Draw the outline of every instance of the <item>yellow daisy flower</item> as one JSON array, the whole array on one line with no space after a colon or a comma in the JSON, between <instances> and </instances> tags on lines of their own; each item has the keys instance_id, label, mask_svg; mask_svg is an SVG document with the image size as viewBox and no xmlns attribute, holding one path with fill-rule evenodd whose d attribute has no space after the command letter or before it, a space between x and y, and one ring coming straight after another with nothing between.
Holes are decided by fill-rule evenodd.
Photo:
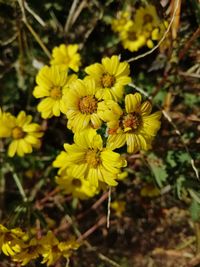
<instances>
[{"instance_id":1,"label":"yellow daisy flower","mask_svg":"<svg viewBox=\"0 0 200 267\"><path fill-rule=\"evenodd\" d=\"M121 109L119 105L118 108L111 108L111 106L116 106L115 102L105 102L99 104L99 115L103 120L107 122L109 136L107 142L107 147L111 149L115 149L123 146L127 143L127 153L133 153L139 151L140 149L147 150L151 147L152 141L160 127L160 122L161 112L156 112L150 115L152 107L149 101L141 102L142 98L139 93L125 95L125 110ZM115 110L112 115L111 111Z\"/></svg>"},{"instance_id":2,"label":"yellow daisy flower","mask_svg":"<svg viewBox=\"0 0 200 267\"><path fill-rule=\"evenodd\" d=\"M150 31L154 28L158 26L159 26L160 22L160 18L158 16L155 6L151 5L147 5L147 6L137 9L135 16L135 22L137 25L145 30Z\"/></svg>"},{"instance_id":3,"label":"yellow daisy flower","mask_svg":"<svg viewBox=\"0 0 200 267\"><path fill-rule=\"evenodd\" d=\"M68 128L72 130L74 132L78 132L86 128L91 127L96 128L96 129L100 128L102 122L97 113L98 102L99 102L97 98L95 97L97 90L96 86L95 85L95 81L92 79L86 79L84 80L78 80L71 84L70 89L66 95L66 115L68 119Z\"/></svg>"},{"instance_id":4,"label":"yellow daisy flower","mask_svg":"<svg viewBox=\"0 0 200 267\"><path fill-rule=\"evenodd\" d=\"M75 239L72 235L69 240L64 242L60 242L58 246L61 252L62 252L62 256L66 258L67 260L72 255L73 251L77 250L80 247L81 243L75 240Z\"/></svg>"},{"instance_id":5,"label":"yellow daisy flower","mask_svg":"<svg viewBox=\"0 0 200 267\"><path fill-rule=\"evenodd\" d=\"M126 62L120 62L119 57L115 55L110 58L107 57L103 58L101 62L103 64L97 63L93 64L85 68L85 72L91 77L95 80L97 88L99 89L96 95L97 99L108 99L121 100L123 96L124 90L124 86L131 82L131 78L129 77L130 71L129 64Z\"/></svg>"},{"instance_id":6,"label":"yellow daisy flower","mask_svg":"<svg viewBox=\"0 0 200 267\"><path fill-rule=\"evenodd\" d=\"M77 53L78 49L78 45L76 44L64 45L66 44L62 44L59 46L54 48L52 52L52 59L50 62L51 65L58 65L66 69L70 68L76 72L78 71L81 64L81 57L79 53Z\"/></svg>"},{"instance_id":7,"label":"yellow daisy flower","mask_svg":"<svg viewBox=\"0 0 200 267\"><path fill-rule=\"evenodd\" d=\"M3 112L1 108L0 109L0 138L4 138L12 136L11 135L11 128L12 128L10 124L11 123L12 123L13 118L12 114L11 114L7 112Z\"/></svg>"},{"instance_id":8,"label":"yellow daisy flower","mask_svg":"<svg viewBox=\"0 0 200 267\"><path fill-rule=\"evenodd\" d=\"M71 176L80 178L85 179L90 182L92 186L98 187L98 182L100 181L112 186L118 185L116 180L121 168L126 165L126 161L117 153L112 151L112 149L103 147L103 141L100 135L97 134L95 130L91 129L87 129L79 134L74 134L74 144L70 145L65 143L64 147L66 152L61 152L53 163L53 166L60 168L58 173L62 173L67 170L67 173Z\"/></svg>"},{"instance_id":9,"label":"yellow daisy flower","mask_svg":"<svg viewBox=\"0 0 200 267\"><path fill-rule=\"evenodd\" d=\"M35 239L37 238L32 238L29 242L28 244L24 244L23 249L18 253L12 256L13 261L18 262L22 265L20 266L25 266L32 260L37 259L40 255L43 248L40 242L40 240Z\"/></svg>"},{"instance_id":10,"label":"yellow daisy flower","mask_svg":"<svg viewBox=\"0 0 200 267\"><path fill-rule=\"evenodd\" d=\"M33 93L34 97L39 98L43 98L40 103L39 103L37 108L40 113L41 111L41 114L42 118L47 119L45 118L50 118L53 116L60 116L60 112L65 113L66 111L66 103L64 100L64 96L67 91L68 91L69 85L69 84L75 80L77 76L75 75L67 75L67 71L62 68L59 66L44 66L39 72L37 76L36 77L36 81L37 85L34 89Z\"/></svg>"},{"instance_id":11,"label":"yellow daisy flower","mask_svg":"<svg viewBox=\"0 0 200 267\"><path fill-rule=\"evenodd\" d=\"M124 28L129 20L130 20L131 16L131 13L127 11L122 11L117 14L117 18L112 20L112 25L111 23L112 29L115 32L121 32Z\"/></svg>"},{"instance_id":12,"label":"yellow daisy flower","mask_svg":"<svg viewBox=\"0 0 200 267\"><path fill-rule=\"evenodd\" d=\"M1 249L3 253L8 256L13 256L21 251L21 248L23 244L23 242L21 239L25 234L20 228L8 229L1 224L0 225L0 251Z\"/></svg>"},{"instance_id":13,"label":"yellow daisy flower","mask_svg":"<svg viewBox=\"0 0 200 267\"><path fill-rule=\"evenodd\" d=\"M5 124L7 125L7 136L11 137L13 139L12 140L8 148L8 156L13 157L16 153L20 156L24 156L24 154L28 153L32 153L32 148L39 148L41 144L40 138L43 136L40 125L36 123L31 123L32 119L32 115L26 115L25 111L21 111L18 115L17 117L11 116L9 116L7 120L6 118Z\"/></svg>"},{"instance_id":14,"label":"yellow daisy flower","mask_svg":"<svg viewBox=\"0 0 200 267\"><path fill-rule=\"evenodd\" d=\"M42 246L40 252L43 258L42 262L40 263L45 264L46 262L47 266L50 266L54 264L61 258L62 254L62 253L58 247L59 243L59 241L51 231L49 231L46 236L43 236L39 241Z\"/></svg>"},{"instance_id":15,"label":"yellow daisy flower","mask_svg":"<svg viewBox=\"0 0 200 267\"><path fill-rule=\"evenodd\" d=\"M93 196L98 193L98 191L96 187L91 185L87 180L82 179L73 177L66 174L67 175L62 176L58 176L56 177L56 181L60 189L66 194L72 194L73 197L76 197L81 199L85 199Z\"/></svg>"},{"instance_id":16,"label":"yellow daisy flower","mask_svg":"<svg viewBox=\"0 0 200 267\"><path fill-rule=\"evenodd\" d=\"M137 51L143 46L145 45L146 41L146 37L142 31L141 27L132 21L129 21L129 22L124 30L120 32L120 35L119 35L122 42L123 47L126 49L127 49L132 52Z\"/></svg>"}]
</instances>

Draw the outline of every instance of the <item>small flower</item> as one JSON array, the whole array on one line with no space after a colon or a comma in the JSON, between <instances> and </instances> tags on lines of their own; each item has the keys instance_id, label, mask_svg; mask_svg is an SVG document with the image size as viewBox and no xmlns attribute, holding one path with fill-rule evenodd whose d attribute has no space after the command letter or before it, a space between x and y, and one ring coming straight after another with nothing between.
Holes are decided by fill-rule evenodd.
<instances>
[{"instance_id":1,"label":"small flower","mask_svg":"<svg viewBox=\"0 0 200 267\"><path fill-rule=\"evenodd\" d=\"M96 187L91 185L87 180L74 177L73 177L66 174L65 175L59 176L56 177L56 181L60 189L63 190L64 193L68 194L72 194L73 197L76 197L82 199L86 199L93 196L98 193L98 191Z\"/></svg>"},{"instance_id":2,"label":"small flower","mask_svg":"<svg viewBox=\"0 0 200 267\"><path fill-rule=\"evenodd\" d=\"M111 203L111 207L115 212L116 216L121 217L122 217L122 215L124 212L126 208L126 202L124 201L115 201Z\"/></svg>"},{"instance_id":3,"label":"small flower","mask_svg":"<svg viewBox=\"0 0 200 267\"><path fill-rule=\"evenodd\" d=\"M123 31L124 28L130 19L131 17L131 13L127 11L123 12L122 11L117 14L117 18L112 20L112 30L115 32L119 32Z\"/></svg>"},{"instance_id":4,"label":"small flower","mask_svg":"<svg viewBox=\"0 0 200 267\"><path fill-rule=\"evenodd\" d=\"M71 84L70 89L66 95L66 115L68 119L68 128L72 130L73 132L77 132L89 127L92 127L98 129L101 125L102 122L97 113L98 102L99 102L95 95L96 95L97 89L95 85L95 81L91 79L86 79L84 80L78 80Z\"/></svg>"},{"instance_id":5,"label":"small flower","mask_svg":"<svg viewBox=\"0 0 200 267\"><path fill-rule=\"evenodd\" d=\"M120 32L120 38L122 42L123 47L126 49L127 49L132 52L137 51L143 46L145 45L146 41L146 37L142 31L141 27L132 21L129 21L123 31Z\"/></svg>"},{"instance_id":6,"label":"small flower","mask_svg":"<svg viewBox=\"0 0 200 267\"><path fill-rule=\"evenodd\" d=\"M18 115L19 116L15 117L11 115L8 116L4 122L6 126L7 131L5 132L7 136L7 137L11 137L12 140L8 148L8 156L13 157L16 153L20 156L24 156L24 154L28 153L32 153L32 148L39 148L41 144L40 138L43 136L40 125L36 123L31 123L32 119L32 115L26 115L25 111L21 111Z\"/></svg>"},{"instance_id":7,"label":"small flower","mask_svg":"<svg viewBox=\"0 0 200 267\"><path fill-rule=\"evenodd\" d=\"M115 149L123 146L127 143L127 153L135 153L141 149L148 150L151 146L152 141L160 127L160 122L161 112L156 112L150 115L152 107L149 101L141 102L142 98L139 93L125 95L125 110L121 109L120 106L113 101L107 102L106 101L99 104L99 115L103 120L107 122L108 130L108 134L107 147L111 149ZM116 109L116 104L118 106ZM110 111L114 111L113 113Z\"/></svg>"},{"instance_id":8,"label":"small flower","mask_svg":"<svg viewBox=\"0 0 200 267\"><path fill-rule=\"evenodd\" d=\"M78 45L76 44L64 45L66 44L62 44L59 46L54 48L52 52L52 56L51 65L58 65L64 68L64 69L68 69L69 68L75 71L76 72L78 71L81 64L81 57L79 53L77 53L78 49Z\"/></svg>"},{"instance_id":9,"label":"small flower","mask_svg":"<svg viewBox=\"0 0 200 267\"><path fill-rule=\"evenodd\" d=\"M160 18L158 16L155 6L151 5L147 5L147 6L137 9L135 16L135 22L137 25L145 30L150 31L154 28L159 26L161 21L160 22Z\"/></svg>"},{"instance_id":10,"label":"small flower","mask_svg":"<svg viewBox=\"0 0 200 267\"><path fill-rule=\"evenodd\" d=\"M12 257L13 261L19 262L22 265L20 266L25 266L32 260L37 259L40 255L43 248L40 242L40 241L35 238L33 238L27 243L29 244L24 244L23 248L20 252L16 254Z\"/></svg>"},{"instance_id":11,"label":"small flower","mask_svg":"<svg viewBox=\"0 0 200 267\"><path fill-rule=\"evenodd\" d=\"M13 256L21 251L21 248L23 244L22 238L25 234L20 228L8 229L4 226L1 223L0 226L0 251L1 249L3 253L8 256Z\"/></svg>"},{"instance_id":12,"label":"small flower","mask_svg":"<svg viewBox=\"0 0 200 267\"><path fill-rule=\"evenodd\" d=\"M66 152L62 151L60 155L58 155L56 159L53 163L53 166L60 168L59 173L63 174L63 171L67 171L70 176L76 177L88 180L92 186L98 187L98 182L100 181L112 186L118 185L116 180L120 171L121 167L126 166L126 161L117 153L112 151L112 149L106 148L103 145L103 141L100 135L97 134L95 130L91 129L87 129L79 134L75 134L74 139L75 144L70 145L65 143L64 147Z\"/></svg>"},{"instance_id":13,"label":"small flower","mask_svg":"<svg viewBox=\"0 0 200 267\"><path fill-rule=\"evenodd\" d=\"M36 78L36 81L37 85L34 89L33 93L34 97L39 98L43 98L40 103L39 103L37 108L40 113L41 111L41 114L42 118L47 119L45 118L50 118L53 116L60 116L60 112L65 113L66 111L66 103L64 99L64 96L66 92L67 92L69 88L69 84L76 79L76 75L67 75L67 71L62 68L59 66L55 66L47 67L49 66L44 66L39 72Z\"/></svg>"},{"instance_id":14,"label":"small flower","mask_svg":"<svg viewBox=\"0 0 200 267\"><path fill-rule=\"evenodd\" d=\"M12 136L11 135L11 130L12 126L11 126L13 119L13 118L12 114L11 114L7 112L3 112L1 108L0 109L0 138L4 138Z\"/></svg>"},{"instance_id":15,"label":"small flower","mask_svg":"<svg viewBox=\"0 0 200 267\"><path fill-rule=\"evenodd\" d=\"M85 72L91 77L95 80L97 88L99 89L96 95L97 99L108 99L121 100L123 96L124 90L124 86L130 83L131 79L129 76L130 72L129 65L127 62L120 62L118 56L115 55L110 58L107 57L103 58L101 62L103 64L97 63L93 64L85 68Z\"/></svg>"}]
</instances>

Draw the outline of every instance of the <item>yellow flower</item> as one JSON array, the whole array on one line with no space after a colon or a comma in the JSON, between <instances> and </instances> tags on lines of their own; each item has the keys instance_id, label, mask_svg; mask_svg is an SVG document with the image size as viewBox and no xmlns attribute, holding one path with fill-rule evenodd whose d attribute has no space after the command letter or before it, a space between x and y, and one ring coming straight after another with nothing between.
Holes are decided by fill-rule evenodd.
<instances>
[{"instance_id":1,"label":"yellow flower","mask_svg":"<svg viewBox=\"0 0 200 267\"><path fill-rule=\"evenodd\" d=\"M117 15L117 18L112 20L112 30L115 32L121 32L124 28L129 20L130 20L131 14L131 13L127 11L121 12L123 11L119 12Z\"/></svg>"},{"instance_id":2,"label":"yellow flower","mask_svg":"<svg viewBox=\"0 0 200 267\"><path fill-rule=\"evenodd\" d=\"M11 116L10 116L5 120L5 124L7 127L7 135L11 137L13 139L12 140L8 148L8 156L13 157L16 153L20 156L24 156L24 154L28 153L32 153L32 148L39 148L41 143L40 138L44 135L41 131L41 126L36 123L31 123L32 119L32 115L26 115L25 111L21 111L18 115L17 117Z\"/></svg>"},{"instance_id":3,"label":"yellow flower","mask_svg":"<svg viewBox=\"0 0 200 267\"><path fill-rule=\"evenodd\" d=\"M124 212L126 208L126 202L124 201L115 201L111 203L111 207L114 211L115 209L115 212L116 216L121 217Z\"/></svg>"},{"instance_id":4,"label":"yellow flower","mask_svg":"<svg viewBox=\"0 0 200 267\"><path fill-rule=\"evenodd\" d=\"M141 149L148 150L151 146L152 141L160 127L160 122L161 112L156 112L150 115L152 107L149 101L141 102L142 98L139 93L132 94L126 95L125 100L125 110L121 109L119 105L118 108L112 109L111 106L116 106L116 103L111 101L102 103L99 104L99 115L103 120L107 122L109 136L107 142L107 147L111 149L115 149L123 146L127 143L127 152L132 153L136 152ZM115 110L112 115L111 110Z\"/></svg>"},{"instance_id":5,"label":"yellow flower","mask_svg":"<svg viewBox=\"0 0 200 267\"><path fill-rule=\"evenodd\" d=\"M62 44L59 46L54 48L52 52L52 56L51 65L59 65L65 69L67 69L69 68L75 71L76 72L78 71L81 64L81 57L79 53L77 53L78 49L78 45L76 44L64 45L66 44Z\"/></svg>"},{"instance_id":6,"label":"yellow flower","mask_svg":"<svg viewBox=\"0 0 200 267\"><path fill-rule=\"evenodd\" d=\"M129 64L126 62L120 62L119 57L115 55L110 58L106 57L101 60L102 64L98 63L93 64L85 68L85 72L91 77L95 79L96 85L99 90L98 91L96 95L97 99L108 99L121 100L123 96L124 90L124 86L131 82L131 78L128 76L130 73Z\"/></svg>"},{"instance_id":7,"label":"yellow flower","mask_svg":"<svg viewBox=\"0 0 200 267\"><path fill-rule=\"evenodd\" d=\"M146 41L146 37L142 31L141 27L132 21L129 21L126 26L126 28L120 32L120 35L119 35L122 42L123 47L126 49L127 49L132 52L137 51L143 46L145 45Z\"/></svg>"},{"instance_id":8,"label":"yellow flower","mask_svg":"<svg viewBox=\"0 0 200 267\"><path fill-rule=\"evenodd\" d=\"M43 98L41 102L39 104L37 108L39 112L41 112L42 119L43 118L50 118L53 116L60 116L60 112L65 113L66 111L66 104L64 98L65 93L67 92L69 88L69 84L76 79L76 75L67 75L67 71L62 68L59 66L44 66L39 72L37 76L36 77L36 81L37 85L34 89L33 93L34 97L39 98Z\"/></svg>"},{"instance_id":9,"label":"yellow flower","mask_svg":"<svg viewBox=\"0 0 200 267\"><path fill-rule=\"evenodd\" d=\"M43 248L41 244L40 245L40 240L35 239L37 238L32 238L29 242L28 244L24 244L23 249L18 253L12 256L13 261L20 262L21 265L24 266L28 264L31 260L37 259L40 255Z\"/></svg>"},{"instance_id":10,"label":"yellow flower","mask_svg":"<svg viewBox=\"0 0 200 267\"><path fill-rule=\"evenodd\" d=\"M72 236L68 241L64 242L60 242L58 246L61 252L62 252L62 256L66 258L66 259L70 259L69 258L72 254L74 250L76 250L80 247L81 243L75 240L76 239Z\"/></svg>"},{"instance_id":11,"label":"yellow flower","mask_svg":"<svg viewBox=\"0 0 200 267\"><path fill-rule=\"evenodd\" d=\"M25 234L20 228L8 229L1 224L0 225L0 251L1 249L3 253L8 256L13 256L21 251L21 246L22 248L23 244L22 238Z\"/></svg>"},{"instance_id":12,"label":"yellow flower","mask_svg":"<svg viewBox=\"0 0 200 267\"><path fill-rule=\"evenodd\" d=\"M96 187L92 185L86 180L78 178L73 177L66 174L62 176L56 177L56 181L59 186L60 189L64 191L64 193L68 194L72 194L73 197L76 197L81 199L85 199L93 196L98 193L98 191Z\"/></svg>"},{"instance_id":13,"label":"yellow flower","mask_svg":"<svg viewBox=\"0 0 200 267\"><path fill-rule=\"evenodd\" d=\"M10 123L12 123L13 117L10 113L6 112L3 112L1 108L0 109L0 138L4 138L12 136L11 135L11 127Z\"/></svg>"},{"instance_id":14,"label":"yellow flower","mask_svg":"<svg viewBox=\"0 0 200 267\"><path fill-rule=\"evenodd\" d=\"M41 262L42 264L46 263L48 267L54 264L59 260L62 255L62 253L59 248L58 245L59 245L59 241L51 231L49 231L46 236L42 237L39 241L42 246L40 252L43 258L42 262Z\"/></svg>"},{"instance_id":15,"label":"yellow flower","mask_svg":"<svg viewBox=\"0 0 200 267\"><path fill-rule=\"evenodd\" d=\"M140 192L140 195L143 197L150 197L150 198L159 196L160 195L160 191L157 187L152 184L148 184L144 186L143 187Z\"/></svg>"},{"instance_id":16,"label":"yellow flower","mask_svg":"<svg viewBox=\"0 0 200 267\"><path fill-rule=\"evenodd\" d=\"M100 181L105 183L111 186L117 185L117 177L120 172L120 168L126 166L126 161L117 153L112 151L112 149L103 147L103 141L100 135L97 134L95 130L91 129L87 129L79 134L74 134L74 144L70 145L65 143L64 147L66 152L61 152L53 163L53 166L60 168L59 173L62 173L67 170L67 173L71 176L80 178L85 179L90 182L92 186L98 187L98 182Z\"/></svg>"},{"instance_id":17,"label":"yellow flower","mask_svg":"<svg viewBox=\"0 0 200 267\"><path fill-rule=\"evenodd\" d=\"M98 100L95 96L97 89L95 85L95 81L91 79L87 79L83 80L78 80L71 84L69 92L66 95L66 113L68 120L68 128L72 130L73 132L77 132L89 127L92 127L98 129L101 125L102 122L97 113L98 101Z\"/></svg>"},{"instance_id":18,"label":"yellow flower","mask_svg":"<svg viewBox=\"0 0 200 267\"><path fill-rule=\"evenodd\" d=\"M147 5L147 6L137 9L135 16L135 23L144 30L150 31L154 28L160 25L160 20L157 14L157 12L155 6L151 5Z\"/></svg>"}]
</instances>

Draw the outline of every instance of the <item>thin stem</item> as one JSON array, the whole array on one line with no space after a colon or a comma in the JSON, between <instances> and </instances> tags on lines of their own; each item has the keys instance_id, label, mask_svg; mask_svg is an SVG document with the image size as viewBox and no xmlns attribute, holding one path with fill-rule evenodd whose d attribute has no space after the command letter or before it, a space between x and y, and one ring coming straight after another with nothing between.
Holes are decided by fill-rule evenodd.
<instances>
[{"instance_id":1,"label":"thin stem","mask_svg":"<svg viewBox=\"0 0 200 267\"><path fill-rule=\"evenodd\" d=\"M29 201L28 200L22 185L18 176L14 171L14 169L8 164L7 166L10 172L12 172L13 175L12 175L15 182L17 186L21 196L22 196L23 201L25 202Z\"/></svg>"},{"instance_id":2,"label":"thin stem","mask_svg":"<svg viewBox=\"0 0 200 267\"><path fill-rule=\"evenodd\" d=\"M110 213L111 207L110 209L111 203L111 187L109 187L108 195L108 199L107 214L107 228L111 227L110 226L110 215L111 211Z\"/></svg>"}]
</instances>

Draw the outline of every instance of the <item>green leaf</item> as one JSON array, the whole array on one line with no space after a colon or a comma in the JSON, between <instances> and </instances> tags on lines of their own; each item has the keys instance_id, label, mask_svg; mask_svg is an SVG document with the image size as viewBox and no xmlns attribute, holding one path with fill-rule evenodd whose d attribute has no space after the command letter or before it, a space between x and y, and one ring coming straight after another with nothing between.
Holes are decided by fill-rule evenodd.
<instances>
[{"instance_id":1,"label":"green leaf","mask_svg":"<svg viewBox=\"0 0 200 267\"><path fill-rule=\"evenodd\" d=\"M199 203L195 200L193 199L192 203L191 204L189 209L192 220L196 222L200 220L200 203Z\"/></svg>"},{"instance_id":2,"label":"green leaf","mask_svg":"<svg viewBox=\"0 0 200 267\"><path fill-rule=\"evenodd\" d=\"M162 187L164 183L165 183L168 176L166 169L166 167L160 158L159 158L154 154L151 153L148 157L148 162L149 164L156 181L159 187Z\"/></svg>"}]
</instances>

